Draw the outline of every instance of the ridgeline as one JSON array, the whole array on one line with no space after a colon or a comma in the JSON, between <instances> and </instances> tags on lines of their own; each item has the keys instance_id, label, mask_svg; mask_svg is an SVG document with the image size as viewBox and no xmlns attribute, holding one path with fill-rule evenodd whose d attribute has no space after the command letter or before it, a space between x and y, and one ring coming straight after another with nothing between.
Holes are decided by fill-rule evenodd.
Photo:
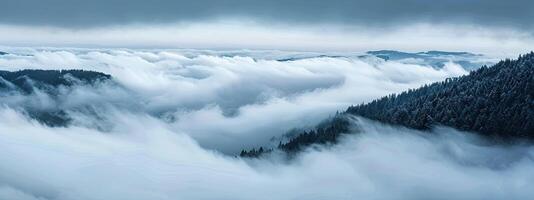
<instances>
[{"instance_id":1,"label":"ridgeline","mask_svg":"<svg viewBox=\"0 0 534 200\"><path fill-rule=\"evenodd\" d=\"M295 153L302 149L314 144L336 144L340 135L354 133L358 131L349 131L350 124L346 117L354 115L390 124L399 125L421 130L429 129L437 125L449 126L464 131L471 131L486 137L491 140L501 142L508 142L520 139L534 140L534 51L515 60L506 59L490 67L484 66L464 76L453 78L447 78L446 80L406 91L399 94L393 94L368 103L350 107L344 112L337 115L329 122L309 131L305 131L284 143L280 143L276 149L287 153ZM256 157L274 150L261 147L261 151L255 149L242 151L240 157Z\"/></svg>"}]
</instances>

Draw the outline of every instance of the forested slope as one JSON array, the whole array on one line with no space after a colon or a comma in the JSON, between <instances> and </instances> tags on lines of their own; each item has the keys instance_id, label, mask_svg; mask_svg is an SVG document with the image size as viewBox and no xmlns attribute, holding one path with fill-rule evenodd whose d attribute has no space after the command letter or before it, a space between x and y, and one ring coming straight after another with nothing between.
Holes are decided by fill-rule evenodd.
<instances>
[{"instance_id":1,"label":"forested slope","mask_svg":"<svg viewBox=\"0 0 534 200\"><path fill-rule=\"evenodd\" d=\"M46 88L55 88L62 85L65 86L71 86L77 84L90 84L99 81L111 79L111 76L103 73L91 71L77 70L21 70L19 71L0 71L0 88L5 89L11 89L20 90L28 93L32 92L33 88L45 89Z\"/></svg>"},{"instance_id":2,"label":"forested slope","mask_svg":"<svg viewBox=\"0 0 534 200\"><path fill-rule=\"evenodd\" d=\"M68 89L73 86L92 85L98 82L111 80L111 76L103 73L91 71L77 70L22 70L18 71L0 71L0 104L16 104L15 109L20 109L29 115L28 116L40 122L50 126L64 126L71 120L64 111L60 109L52 108L43 109L33 105L40 101L35 99L35 101L26 102L17 97L26 96L22 99L30 100L36 97L30 95L35 95L39 96L38 92L45 94L53 100L61 100L57 97L60 92L60 88Z\"/></svg>"},{"instance_id":3,"label":"forested slope","mask_svg":"<svg viewBox=\"0 0 534 200\"><path fill-rule=\"evenodd\" d=\"M386 123L404 126L417 129L428 129L437 125L448 126L462 130L475 132L495 141L512 141L516 139L534 139L534 53L532 52L513 60L504 60L490 67L484 66L462 77L451 78L415 89L408 90L400 94L393 94L368 103L350 107L343 113L336 116L327 124L310 131L303 132L287 142L278 144L277 149L287 152L295 152L312 144L336 143L340 134L356 132L349 130L350 123L346 116L355 115ZM240 155L246 157L255 157L272 150L261 148L261 152L255 149L248 151L242 151Z\"/></svg>"},{"instance_id":4,"label":"forested slope","mask_svg":"<svg viewBox=\"0 0 534 200\"><path fill-rule=\"evenodd\" d=\"M405 126L418 129L427 129L434 125L443 125L452 127L462 130L477 132L484 135L503 139L521 137L534 138L534 52L520 57L516 60L508 60L502 61L491 67L484 66L468 75L456 78L450 78L444 81L424 86L414 90L410 90L397 95L391 95L371 102L367 104L349 107L347 113L361 116L378 121Z\"/></svg>"}]
</instances>

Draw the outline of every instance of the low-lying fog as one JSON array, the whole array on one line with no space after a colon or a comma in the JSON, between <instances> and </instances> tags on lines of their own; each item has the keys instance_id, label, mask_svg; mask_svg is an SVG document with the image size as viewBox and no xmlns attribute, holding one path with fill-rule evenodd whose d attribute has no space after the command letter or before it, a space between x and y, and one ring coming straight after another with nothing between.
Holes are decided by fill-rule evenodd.
<instances>
[{"instance_id":1,"label":"low-lying fog","mask_svg":"<svg viewBox=\"0 0 534 200\"><path fill-rule=\"evenodd\" d=\"M242 149L269 144L293 128L308 128L351 105L363 103L379 97L447 78L467 74L466 59L472 64L488 64L497 60L479 55L435 55L434 61L416 57L386 61L365 53L343 54L328 54L271 51L238 51L226 52L183 50L153 50L11 49L10 54L0 56L0 70L37 69L83 69L104 72L113 76L113 83L106 82L91 86L82 85L60 91L59 98L38 92L30 96L12 93L0 95L0 124L0 199L308 199L458 199L524 199L534 194L529 186L534 183L533 147L529 146L496 147L486 145L474 135L443 127L432 130L432 134L355 118L354 124L363 129L362 133L348 136L338 145L328 149L316 148L306 151L290 162L279 160L276 155L260 159L243 159L232 156ZM21 107L66 110L75 120L67 127L48 127L28 118L20 112ZM81 107L90 108L92 114L85 113ZM443 61L439 66L435 65L436 58Z\"/></svg>"}]
</instances>

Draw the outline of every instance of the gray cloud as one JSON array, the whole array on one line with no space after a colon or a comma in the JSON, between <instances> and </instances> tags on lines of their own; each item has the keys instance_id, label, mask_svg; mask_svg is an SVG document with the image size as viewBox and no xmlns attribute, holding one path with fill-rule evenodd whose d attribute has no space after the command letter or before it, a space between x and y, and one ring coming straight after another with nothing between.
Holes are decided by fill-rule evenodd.
<instances>
[{"instance_id":1,"label":"gray cloud","mask_svg":"<svg viewBox=\"0 0 534 200\"><path fill-rule=\"evenodd\" d=\"M200 0L192 1L156 0L152 1L132 0L97 0L93 1L73 0L3 0L0 7L0 23L22 25L38 25L72 27L86 27L135 23L158 23L199 21L226 18L252 19L272 23L324 23L379 26L400 25L410 22L467 23L486 25L510 26L521 29L531 29L534 24L531 19L534 18L534 2L527 0L504 1L498 0L455 0L441 1L407 0L400 1L390 0L336 0L332 1L314 0L279 0L263 1L233 0Z\"/></svg>"}]
</instances>

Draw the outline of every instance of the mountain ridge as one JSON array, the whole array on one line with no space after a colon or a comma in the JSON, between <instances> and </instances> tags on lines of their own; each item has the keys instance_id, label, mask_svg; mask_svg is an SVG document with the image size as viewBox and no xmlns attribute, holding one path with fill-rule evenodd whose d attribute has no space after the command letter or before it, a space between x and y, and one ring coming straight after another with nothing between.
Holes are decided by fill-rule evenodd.
<instances>
[{"instance_id":1,"label":"mountain ridge","mask_svg":"<svg viewBox=\"0 0 534 200\"><path fill-rule=\"evenodd\" d=\"M98 82L107 81L112 79L111 75L99 72L83 70L51 70L29 69L14 71L0 71L0 97L8 97L11 95L17 95L28 96L34 94L38 91L43 92L55 99L59 92L59 87L65 87L67 88L78 85L91 85ZM21 110L31 118L36 120L39 122L52 127L59 126L65 126L69 123L70 119L64 110L57 110L41 109L28 105L21 105L16 108Z\"/></svg>"},{"instance_id":2,"label":"mountain ridge","mask_svg":"<svg viewBox=\"0 0 534 200\"><path fill-rule=\"evenodd\" d=\"M295 153L313 144L327 144L336 143L340 135L350 133L349 128L350 124L346 117L353 116L359 116L385 123L423 130L429 129L438 125L443 125L466 131L472 131L496 142L509 142L518 139L534 140L534 52L530 52L514 60L506 59L490 67L484 66L465 75L460 77L451 78L397 94L392 94L372 101L368 103L349 107L346 111L338 114L330 120L330 130L319 127L302 133L284 143L280 142L278 146L273 149L268 149L261 147L261 151L254 149L241 151L240 157L257 157L274 150L278 150L288 153Z\"/></svg>"}]
</instances>

